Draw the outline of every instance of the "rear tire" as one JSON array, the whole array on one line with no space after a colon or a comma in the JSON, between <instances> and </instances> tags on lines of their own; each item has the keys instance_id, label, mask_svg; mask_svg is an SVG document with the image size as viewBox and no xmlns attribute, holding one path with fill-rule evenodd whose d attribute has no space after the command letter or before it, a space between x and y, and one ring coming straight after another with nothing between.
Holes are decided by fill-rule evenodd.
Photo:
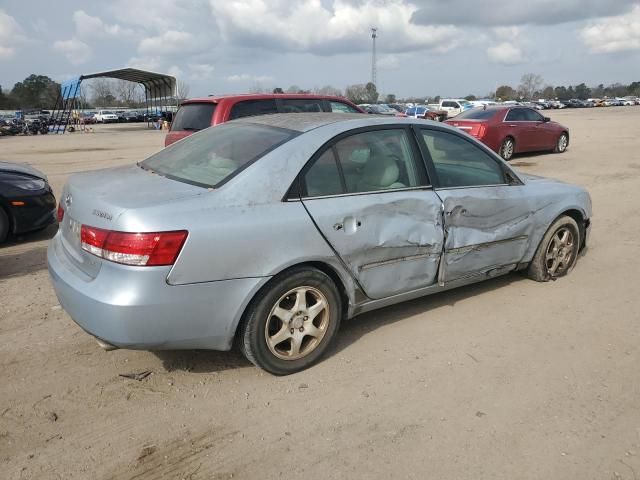
<instances>
[{"instance_id":1,"label":"rear tire","mask_svg":"<svg viewBox=\"0 0 640 480\"><path fill-rule=\"evenodd\" d=\"M529 278L539 282L544 282L557 279L570 273L576 264L581 243L580 230L575 220L568 216L561 216L550 227L541 241L527 271Z\"/></svg>"},{"instance_id":2,"label":"rear tire","mask_svg":"<svg viewBox=\"0 0 640 480\"><path fill-rule=\"evenodd\" d=\"M515 141L512 137L508 137L503 140L500 148L499 153L502 158L506 161L511 160L515 151Z\"/></svg>"},{"instance_id":3,"label":"rear tire","mask_svg":"<svg viewBox=\"0 0 640 480\"><path fill-rule=\"evenodd\" d=\"M245 314L239 329L239 341L241 350L247 359L259 367L275 375L287 375L306 369L317 361L327 349L339 328L342 312L342 301L336 286L330 277L318 270L308 267L291 269L277 276L253 299Z\"/></svg>"},{"instance_id":4,"label":"rear tire","mask_svg":"<svg viewBox=\"0 0 640 480\"><path fill-rule=\"evenodd\" d=\"M2 207L0 207L0 244L4 243L8 235L9 231L9 221L8 217L6 213Z\"/></svg>"}]
</instances>

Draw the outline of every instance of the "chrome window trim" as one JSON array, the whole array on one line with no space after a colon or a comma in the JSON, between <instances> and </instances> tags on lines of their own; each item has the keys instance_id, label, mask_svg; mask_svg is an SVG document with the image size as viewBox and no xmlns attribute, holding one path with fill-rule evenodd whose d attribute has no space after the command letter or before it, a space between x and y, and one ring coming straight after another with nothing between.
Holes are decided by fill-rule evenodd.
<instances>
[{"instance_id":1,"label":"chrome window trim","mask_svg":"<svg viewBox=\"0 0 640 480\"><path fill-rule=\"evenodd\" d=\"M288 199L285 201L298 201L313 200L329 198L334 198L367 195L384 193L393 192L414 191L423 190L434 190L433 185L424 186L408 187L389 189L385 189L362 192L355 192L339 194L318 196L312 196L302 197L295 199Z\"/></svg>"}]
</instances>

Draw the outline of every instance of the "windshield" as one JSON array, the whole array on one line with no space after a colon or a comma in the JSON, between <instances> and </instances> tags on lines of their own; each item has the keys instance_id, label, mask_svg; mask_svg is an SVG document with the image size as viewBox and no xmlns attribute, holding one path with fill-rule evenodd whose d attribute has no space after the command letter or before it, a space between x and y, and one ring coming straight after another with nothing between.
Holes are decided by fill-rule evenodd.
<instances>
[{"instance_id":1,"label":"windshield","mask_svg":"<svg viewBox=\"0 0 640 480\"><path fill-rule=\"evenodd\" d=\"M470 120L486 120L492 118L496 114L498 110L494 109L484 109L484 107L477 107L463 112L456 116L456 120L461 120L465 119Z\"/></svg>"},{"instance_id":2,"label":"windshield","mask_svg":"<svg viewBox=\"0 0 640 480\"><path fill-rule=\"evenodd\" d=\"M140 163L141 167L179 181L209 188L218 186L246 166L264 155L274 148L294 137L297 133L290 130L267 126L250 124L224 124L191 136L164 149Z\"/></svg>"},{"instance_id":3,"label":"windshield","mask_svg":"<svg viewBox=\"0 0 640 480\"><path fill-rule=\"evenodd\" d=\"M109 114L113 115L114 113L111 111L103 111L102 114L104 115Z\"/></svg>"},{"instance_id":4,"label":"windshield","mask_svg":"<svg viewBox=\"0 0 640 480\"><path fill-rule=\"evenodd\" d=\"M176 131L182 130L195 131L201 130L210 127L212 124L212 118L217 104L209 102L205 103L190 103L182 105L177 112L175 117L172 123L171 130Z\"/></svg>"}]
</instances>

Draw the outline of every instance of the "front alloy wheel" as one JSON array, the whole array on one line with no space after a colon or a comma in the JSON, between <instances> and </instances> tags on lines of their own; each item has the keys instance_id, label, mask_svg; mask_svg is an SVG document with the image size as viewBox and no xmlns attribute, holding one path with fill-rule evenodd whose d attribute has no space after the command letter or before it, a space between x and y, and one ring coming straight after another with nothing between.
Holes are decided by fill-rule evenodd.
<instances>
[{"instance_id":1,"label":"front alloy wheel","mask_svg":"<svg viewBox=\"0 0 640 480\"><path fill-rule=\"evenodd\" d=\"M513 156L515 148L515 144L513 138L506 138L503 142L500 149L500 156L506 161L510 160Z\"/></svg>"},{"instance_id":2,"label":"front alloy wheel","mask_svg":"<svg viewBox=\"0 0 640 480\"><path fill-rule=\"evenodd\" d=\"M528 276L534 280L542 282L559 278L570 273L576 263L581 243L580 230L576 221L570 216L561 216L549 228L541 241L528 269Z\"/></svg>"},{"instance_id":3,"label":"front alloy wheel","mask_svg":"<svg viewBox=\"0 0 640 480\"><path fill-rule=\"evenodd\" d=\"M555 149L556 154L557 153L561 153L565 152L568 146L568 142L569 142L568 136L566 133L562 133L558 139Z\"/></svg>"}]
</instances>

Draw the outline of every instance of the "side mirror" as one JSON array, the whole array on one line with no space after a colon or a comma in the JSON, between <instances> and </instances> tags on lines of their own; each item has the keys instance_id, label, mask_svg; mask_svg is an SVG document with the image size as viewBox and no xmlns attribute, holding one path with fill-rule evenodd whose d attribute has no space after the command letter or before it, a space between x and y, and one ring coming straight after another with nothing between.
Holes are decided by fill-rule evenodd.
<instances>
[{"instance_id":1,"label":"side mirror","mask_svg":"<svg viewBox=\"0 0 640 480\"><path fill-rule=\"evenodd\" d=\"M543 117L543 122L549 122L551 121L550 117Z\"/></svg>"}]
</instances>

